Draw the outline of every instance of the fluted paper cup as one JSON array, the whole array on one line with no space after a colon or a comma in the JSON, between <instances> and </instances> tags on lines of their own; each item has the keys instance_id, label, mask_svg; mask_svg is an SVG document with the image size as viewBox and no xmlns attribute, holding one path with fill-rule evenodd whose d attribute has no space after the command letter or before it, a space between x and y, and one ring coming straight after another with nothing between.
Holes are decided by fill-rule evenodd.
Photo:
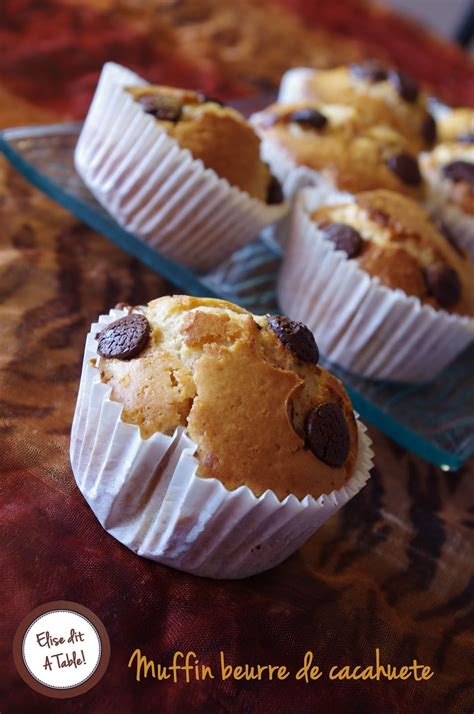
<instances>
[{"instance_id":1,"label":"fluted paper cup","mask_svg":"<svg viewBox=\"0 0 474 714\"><path fill-rule=\"evenodd\" d=\"M378 280L359 268L356 261L348 260L345 252L336 250L334 244L326 238L309 216L318 206L320 193L306 188L298 197L293 216L289 241L278 283L278 296L281 307L289 317L306 323L314 333L322 354L331 361L354 373L375 379L415 383L424 383L433 379L474 340L474 319L434 309L431 305L423 305L418 298L382 285ZM333 202L337 202L337 193L333 194Z\"/></svg>"},{"instance_id":2,"label":"fluted paper cup","mask_svg":"<svg viewBox=\"0 0 474 714\"><path fill-rule=\"evenodd\" d=\"M373 464L371 443L362 424L358 422L359 451L353 475L343 488L318 498L307 496L301 501L291 494L281 501L270 489L257 498L246 485L230 491L219 480L197 476L198 462L194 455L197 446L181 427L172 436L156 433L144 441L138 427L121 420L122 405L110 399L111 388L100 381L98 370L91 362L97 356L95 334L108 323L124 315L123 311L113 310L93 325L87 339L80 386L71 435L71 463L77 484L102 526L119 541L139 555L196 575L218 578L243 578L266 570L280 563L296 550L334 513L351 499L365 485Z\"/></svg>"},{"instance_id":3,"label":"fluted paper cup","mask_svg":"<svg viewBox=\"0 0 474 714\"><path fill-rule=\"evenodd\" d=\"M94 195L120 225L166 256L197 270L206 271L216 266L236 250L254 239L263 227L280 219L288 211L285 204L269 206L229 183L192 156L188 149L181 149L177 141L169 137L163 127L135 101L125 88L147 84L142 78L125 68L108 62L104 67L75 151L75 165L78 172Z\"/></svg>"},{"instance_id":4,"label":"fluted paper cup","mask_svg":"<svg viewBox=\"0 0 474 714\"><path fill-rule=\"evenodd\" d=\"M282 104L287 104L310 100L314 97L310 87L311 79L317 74L318 70L309 68L297 67L288 70L284 73L281 79L278 96L278 102Z\"/></svg>"}]
</instances>

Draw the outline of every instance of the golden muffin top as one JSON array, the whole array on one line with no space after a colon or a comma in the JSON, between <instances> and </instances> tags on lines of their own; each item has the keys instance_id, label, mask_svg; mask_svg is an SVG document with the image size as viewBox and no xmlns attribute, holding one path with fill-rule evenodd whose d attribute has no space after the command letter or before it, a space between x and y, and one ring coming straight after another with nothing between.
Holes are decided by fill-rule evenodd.
<instances>
[{"instance_id":1,"label":"golden muffin top","mask_svg":"<svg viewBox=\"0 0 474 714\"><path fill-rule=\"evenodd\" d=\"M423 184L416 157L408 141L387 124L373 124L354 107L338 104L321 104L300 102L286 105L275 104L253 116L252 122L259 132L267 149L267 155L275 153L275 164L280 157L294 166L305 166L321 173L324 178L340 189L353 192L383 188L391 189L418 198L423 196Z\"/></svg>"},{"instance_id":2,"label":"golden muffin top","mask_svg":"<svg viewBox=\"0 0 474 714\"><path fill-rule=\"evenodd\" d=\"M246 484L258 496L269 488L281 499L291 493L300 499L309 494L316 497L342 487L352 475L358 451L357 427L349 398L341 383L318 363L319 354L313 335L306 326L281 316L256 316L226 301L173 295L152 301L137 314L130 314L107 326L97 335L99 359L96 364L102 381L111 386L111 399L123 404L122 420L139 426L144 439L159 431L171 435L177 427L183 427L197 446L198 474L203 477L216 477L230 490Z\"/></svg>"},{"instance_id":3,"label":"golden muffin top","mask_svg":"<svg viewBox=\"0 0 474 714\"><path fill-rule=\"evenodd\" d=\"M370 122L376 124L386 124L405 137L415 153L432 146L436 138L436 124L427 108L427 99L413 78L398 70L387 67L375 60L366 60L356 64L329 69L311 70L300 73L287 93L292 101L304 101L326 103L338 103L352 106Z\"/></svg>"},{"instance_id":4,"label":"golden muffin top","mask_svg":"<svg viewBox=\"0 0 474 714\"><path fill-rule=\"evenodd\" d=\"M127 89L137 103L163 127L168 135L177 141L181 148L189 150L194 158L201 160L207 168L211 169L234 186L263 202L276 202L272 193L274 187L269 168L260 158L260 140L252 127L239 112L203 95L199 92L162 86L146 85Z\"/></svg>"},{"instance_id":5,"label":"golden muffin top","mask_svg":"<svg viewBox=\"0 0 474 714\"><path fill-rule=\"evenodd\" d=\"M360 267L373 276L377 276L382 284L394 289L400 289L419 298L423 303L464 315L474 315L474 263L466 257L439 231L423 208L413 200L392 191L378 190L356 195L353 201L318 208L311 216L326 237L347 254L349 259L355 259Z\"/></svg>"},{"instance_id":6,"label":"golden muffin top","mask_svg":"<svg viewBox=\"0 0 474 714\"><path fill-rule=\"evenodd\" d=\"M456 108L440 116L437 123L438 129L438 134L440 143L456 141L470 144L474 143L474 108Z\"/></svg>"}]
</instances>

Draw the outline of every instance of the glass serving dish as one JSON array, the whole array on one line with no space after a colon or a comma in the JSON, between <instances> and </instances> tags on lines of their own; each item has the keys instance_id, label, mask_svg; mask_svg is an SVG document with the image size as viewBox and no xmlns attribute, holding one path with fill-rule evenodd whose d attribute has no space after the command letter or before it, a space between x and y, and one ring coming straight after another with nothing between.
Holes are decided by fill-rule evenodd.
<instances>
[{"instance_id":1,"label":"glass serving dish","mask_svg":"<svg viewBox=\"0 0 474 714\"><path fill-rule=\"evenodd\" d=\"M77 123L7 129L0 133L0 148L12 164L34 185L86 223L170 281L181 291L193 295L221 297L235 302L257 313L276 312L278 308L275 290L275 283L281 257L278 246L261 237L237 252L210 274L200 275L166 258L118 225L97 202L87 189L74 168L73 155L81 125ZM474 343L434 381L425 385L406 385L368 380L349 373L321 359L343 382L351 397L354 407L365 421L374 425L404 447L445 470L458 469L474 452Z\"/></svg>"}]
</instances>

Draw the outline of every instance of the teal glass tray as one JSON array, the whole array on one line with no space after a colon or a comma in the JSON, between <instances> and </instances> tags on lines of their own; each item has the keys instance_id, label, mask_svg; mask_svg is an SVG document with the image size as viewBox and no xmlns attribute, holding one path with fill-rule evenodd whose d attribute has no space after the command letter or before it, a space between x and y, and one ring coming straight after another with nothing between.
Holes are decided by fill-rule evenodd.
<instances>
[{"instance_id":1,"label":"teal glass tray","mask_svg":"<svg viewBox=\"0 0 474 714\"><path fill-rule=\"evenodd\" d=\"M262 237L237 252L210 274L200 275L168 259L120 227L95 200L75 171L73 155L81 124L65 124L8 129L0 133L0 149L23 176L63 207L170 281L181 291L193 295L221 297L236 302L258 314L278 311L275 289L276 277L281 259L278 247ZM354 407L365 421L376 426L402 446L445 470L457 469L474 454L474 343L432 383L425 385L406 385L368 380L349 373L333 365L328 365L343 382L351 397Z\"/></svg>"}]
</instances>

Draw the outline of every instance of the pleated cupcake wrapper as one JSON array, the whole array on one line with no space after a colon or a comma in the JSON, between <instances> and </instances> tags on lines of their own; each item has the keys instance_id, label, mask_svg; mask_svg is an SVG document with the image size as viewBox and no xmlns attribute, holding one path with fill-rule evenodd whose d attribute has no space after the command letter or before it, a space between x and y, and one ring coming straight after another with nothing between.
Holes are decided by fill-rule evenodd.
<instances>
[{"instance_id":1,"label":"pleated cupcake wrapper","mask_svg":"<svg viewBox=\"0 0 474 714\"><path fill-rule=\"evenodd\" d=\"M97 89L75 151L76 169L96 198L123 227L169 258L201 271L212 269L236 250L254 239L261 229L282 217L287 211L287 205L269 206L237 188L195 159L173 139L168 136L162 126L138 104L123 88L148 84L142 78L119 65L108 63L103 68Z\"/></svg>"},{"instance_id":2,"label":"pleated cupcake wrapper","mask_svg":"<svg viewBox=\"0 0 474 714\"><path fill-rule=\"evenodd\" d=\"M89 363L97 357L95 335L106 324L125 313L114 310L93 325L87 339L81 381L71 436L71 462L76 482L102 526L114 537L139 555L190 573L217 578L242 578L261 572L278 564L292 553L335 512L351 499L367 482L372 464L371 442L359 421L359 453L353 475L344 487L318 499L308 496L299 501L293 494L280 501L270 489L257 498L246 485L229 492L217 479L199 477L196 473L199 464L194 456L196 445L181 427L171 436L157 433L145 440L141 437L139 427L122 421L122 405L110 399L111 388L100 381L97 369Z\"/></svg>"},{"instance_id":3,"label":"pleated cupcake wrapper","mask_svg":"<svg viewBox=\"0 0 474 714\"><path fill-rule=\"evenodd\" d=\"M286 71L283 75L281 79L277 101L282 104L287 104L300 102L307 100L307 91L305 91L308 85L308 80L316 74L317 70L309 68L297 67Z\"/></svg>"},{"instance_id":4,"label":"pleated cupcake wrapper","mask_svg":"<svg viewBox=\"0 0 474 714\"><path fill-rule=\"evenodd\" d=\"M326 239L308 215L318 207L318 193L306 188L298 197L293 216L289 243L278 282L278 296L281 307L288 316L306 323L314 333L322 354L331 361L354 373L375 379L417 383L428 382L438 375L474 338L474 319L456 315L421 304L418 298L406 295L403 291L389 289L360 268L355 261L348 260L345 252L336 250L333 243ZM334 191L331 201L336 202L337 195Z\"/></svg>"}]
</instances>

